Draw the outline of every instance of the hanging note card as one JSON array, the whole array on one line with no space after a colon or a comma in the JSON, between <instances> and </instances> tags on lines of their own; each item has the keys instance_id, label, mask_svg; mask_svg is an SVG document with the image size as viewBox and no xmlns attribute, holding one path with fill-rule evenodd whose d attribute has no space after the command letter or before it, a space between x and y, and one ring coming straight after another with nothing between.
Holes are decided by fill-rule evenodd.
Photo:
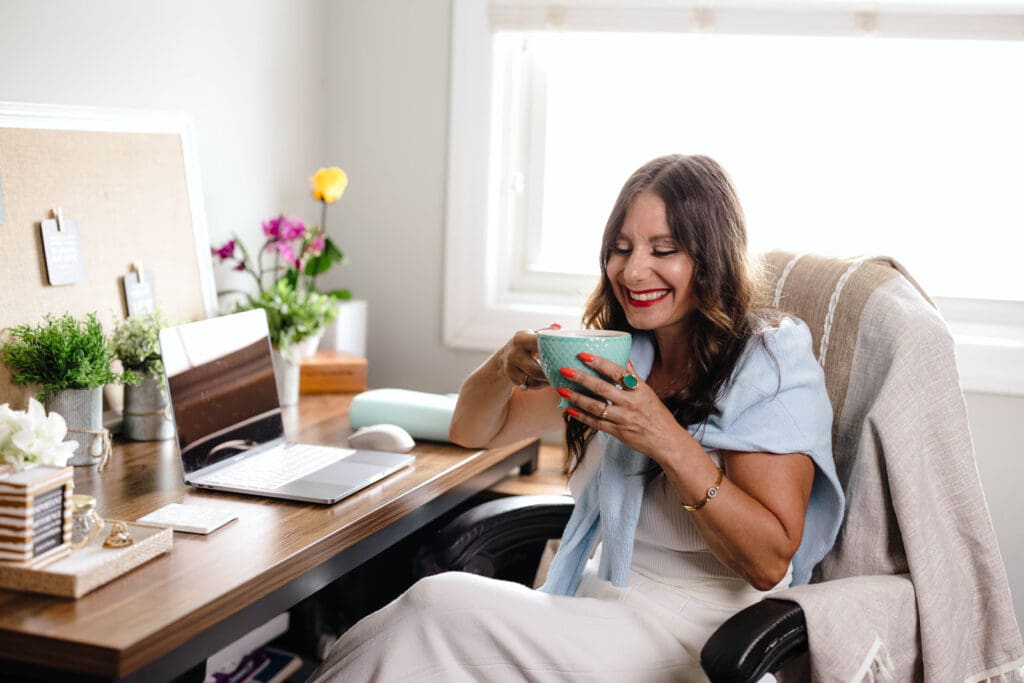
<instances>
[{"instance_id":1,"label":"hanging note card","mask_svg":"<svg viewBox=\"0 0 1024 683\"><path fill-rule=\"evenodd\" d=\"M58 208L55 212L57 218L41 221L41 232L49 285L64 285L76 283L84 279L85 271L79 228L76 222L63 217Z\"/></svg>"},{"instance_id":2,"label":"hanging note card","mask_svg":"<svg viewBox=\"0 0 1024 683\"><path fill-rule=\"evenodd\" d=\"M141 263L137 262L132 265L132 270L123 276L123 286L128 315L145 315L153 312L156 306L155 283L153 273L144 270Z\"/></svg>"}]
</instances>

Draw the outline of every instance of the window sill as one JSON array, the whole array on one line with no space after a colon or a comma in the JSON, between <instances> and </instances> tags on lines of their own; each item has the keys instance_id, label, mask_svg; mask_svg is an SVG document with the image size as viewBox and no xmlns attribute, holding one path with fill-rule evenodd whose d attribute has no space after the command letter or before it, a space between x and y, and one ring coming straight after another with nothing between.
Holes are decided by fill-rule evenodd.
<instances>
[{"instance_id":1,"label":"window sill","mask_svg":"<svg viewBox=\"0 0 1024 683\"><path fill-rule=\"evenodd\" d=\"M955 339L961 386L965 392L1019 396L1024 396L1024 325L1001 325L985 323L952 322L948 323Z\"/></svg>"}]
</instances>

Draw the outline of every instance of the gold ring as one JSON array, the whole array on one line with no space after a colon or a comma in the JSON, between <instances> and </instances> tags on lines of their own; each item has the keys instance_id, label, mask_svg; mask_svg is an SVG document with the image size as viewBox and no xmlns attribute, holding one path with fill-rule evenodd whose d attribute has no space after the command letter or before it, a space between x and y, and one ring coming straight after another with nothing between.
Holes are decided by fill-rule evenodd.
<instances>
[{"instance_id":1,"label":"gold ring","mask_svg":"<svg viewBox=\"0 0 1024 683\"><path fill-rule=\"evenodd\" d=\"M637 375L629 370L625 370L619 378L618 382L624 390L631 391L637 389L640 381Z\"/></svg>"},{"instance_id":2,"label":"gold ring","mask_svg":"<svg viewBox=\"0 0 1024 683\"><path fill-rule=\"evenodd\" d=\"M611 405L610 403L606 403L604 408L598 417L599 420L603 420L605 419L609 409Z\"/></svg>"}]
</instances>

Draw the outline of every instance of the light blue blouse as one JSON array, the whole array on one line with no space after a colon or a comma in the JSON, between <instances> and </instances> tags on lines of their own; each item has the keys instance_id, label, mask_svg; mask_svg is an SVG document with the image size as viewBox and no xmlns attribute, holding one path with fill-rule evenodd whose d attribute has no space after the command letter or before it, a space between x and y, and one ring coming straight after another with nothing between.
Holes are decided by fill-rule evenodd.
<instances>
[{"instance_id":1,"label":"light blue blouse","mask_svg":"<svg viewBox=\"0 0 1024 683\"><path fill-rule=\"evenodd\" d=\"M831 447L832 410L825 386L824 375L813 354L809 328L797 318L784 318L779 325L763 332L764 345L757 339L751 339L716 404L718 411L703 424L689 426L689 432L707 449L778 453L806 453L816 466L801 544L792 560L794 585L809 582L813 568L833 545L843 518L845 502L836 474ZM602 463L578 497L542 591L572 596L580 584L583 568L600 538L603 543L598 575L618 586L626 586L647 471L653 461L614 438L600 433L608 442ZM635 335L631 357L636 373L646 380L653 364L655 350L651 335Z\"/></svg>"}]
</instances>

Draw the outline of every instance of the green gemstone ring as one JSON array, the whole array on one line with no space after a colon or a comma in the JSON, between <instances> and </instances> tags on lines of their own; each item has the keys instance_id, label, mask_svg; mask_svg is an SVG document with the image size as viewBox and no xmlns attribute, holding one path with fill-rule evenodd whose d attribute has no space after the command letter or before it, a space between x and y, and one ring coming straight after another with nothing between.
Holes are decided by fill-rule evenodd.
<instances>
[{"instance_id":1,"label":"green gemstone ring","mask_svg":"<svg viewBox=\"0 0 1024 683\"><path fill-rule=\"evenodd\" d=\"M618 382L626 391L634 391L639 385L639 379L637 375L632 372L627 370L620 377Z\"/></svg>"}]
</instances>

